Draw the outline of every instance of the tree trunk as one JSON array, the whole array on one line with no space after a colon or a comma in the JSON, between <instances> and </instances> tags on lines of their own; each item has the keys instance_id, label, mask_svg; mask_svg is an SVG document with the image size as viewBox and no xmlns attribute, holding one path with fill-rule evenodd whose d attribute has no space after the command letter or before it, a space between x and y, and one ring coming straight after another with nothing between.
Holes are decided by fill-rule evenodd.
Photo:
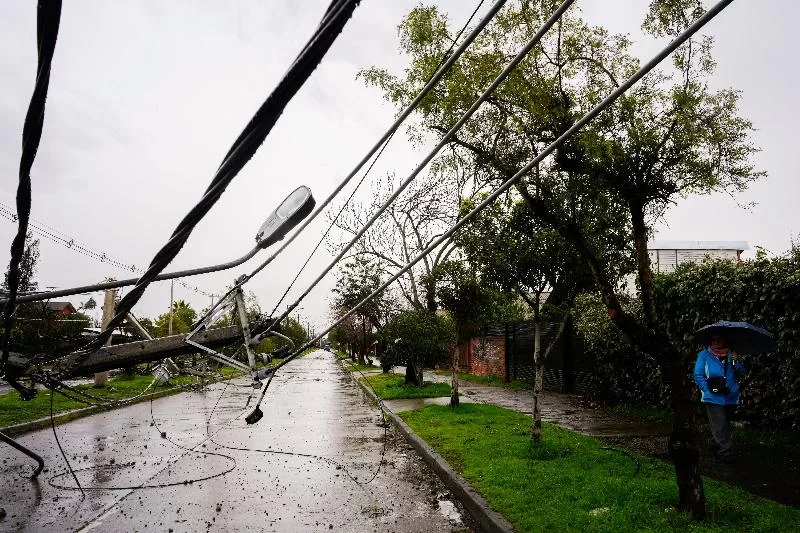
<instances>
[{"instance_id":1,"label":"tree trunk","mask_svg":"<svg viewBox=\"0 0 800 533\"><path fill-rule=\"evenodd\" d=\"M457 329L456 340L456 344L452 352L452 369L451 390L450 407L455 408L459 406L460 402L459 398L458 383L459 359L459 351L458 342L460 327Z\"/></svg>"},{"instance_id":2,"label":"tree trunk","mask_svg":"<svg viewBox=\"0 0 800 533\"><path fill-rule=\"evenodd\" d=\"M544 359L541 355L541 322L539 310L539 294L536 294L537 300L533 308L534 316L534 367L535 371L533 395L533 413L531 431L531 435L534 442L541 441L541 428L542 426L540 402L543 388L543 375Z\"/></svg>"},{"instance_id":3,"label":"tree trunk","mask_svg":"<svg viewBox=\"0 0 800 533\"><path fill-rule=\"evenodd\" d=\"M420 387L423 385L422 368L422 363L411 358L407 362L404 383Z\"/></svg>"},{"instance_id":4,"label":"tree trunk","mask_svg":"<svg viewBox=\"0 0 800 533\"><path fill-rule=\"evenodd\" d=\"M690 512L694 520L702 520L705 515L705 499L702 479L700 475L699 458L699 442L696 424L696 407L692 400L693 385L685 364L674 364L665 370L669 372L671 384L671 399L674 416L672 428L669 439L669 451L674 464L679 494L678 509L684 512Z\"/></svg>"}]
</instances>

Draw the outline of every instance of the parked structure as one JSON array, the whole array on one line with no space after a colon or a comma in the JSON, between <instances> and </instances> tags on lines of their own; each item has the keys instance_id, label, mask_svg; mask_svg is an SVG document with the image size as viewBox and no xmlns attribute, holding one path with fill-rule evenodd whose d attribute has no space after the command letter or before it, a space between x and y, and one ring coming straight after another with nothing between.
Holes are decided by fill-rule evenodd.
<instances>
[{"instance_id":1,"label":"parked structure","mask_svg":"<svg viewBox=\"0 0 800 533\"><path fill-rule=\"evenodd\" d=\"M688 262L700 262L707 258L714 259L725 259L735 261L740 261L742 252L749 249L747 241L654 241L647 244L653 271L657 273L667 273L673 271L678 265Z\"/></svg>"}]
</instances>

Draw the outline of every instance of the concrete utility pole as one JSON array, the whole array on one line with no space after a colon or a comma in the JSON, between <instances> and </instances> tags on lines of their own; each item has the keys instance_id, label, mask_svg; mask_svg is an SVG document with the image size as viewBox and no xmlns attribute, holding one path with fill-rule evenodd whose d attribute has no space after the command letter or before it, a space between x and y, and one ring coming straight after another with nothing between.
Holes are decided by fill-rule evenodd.
<instances>
[{"instance_id":1,"label":"concrete utility pole","mask_svg":"<svg viewBox=\"0 0 800 533\"><path fill-rule=\"evenodd\" d=\"M115 315L117 288L112 289L107 289L104 294L104 303L102 309L103 313L102 318L101 329L105 329ZM108 371L95 373L94 380L94 388L102 388L106 387L108 380ZM113 334L106 343L106 346L111 346ZM106 281L112 282L117 280L109 278Z\"/></svg>"},{"instance_id":2,"label":"concrete utility pole","mask_svg":"<svg viewBox=\"0 0 800 533\"><path fill-rule=\"evenodd\" d=\"M173 333L173 306L174 308L173 298L174 280L172 280L170 287L170 300L169 313L168 332L168 336L171 336Z\"/></svg>"}]
</instances>

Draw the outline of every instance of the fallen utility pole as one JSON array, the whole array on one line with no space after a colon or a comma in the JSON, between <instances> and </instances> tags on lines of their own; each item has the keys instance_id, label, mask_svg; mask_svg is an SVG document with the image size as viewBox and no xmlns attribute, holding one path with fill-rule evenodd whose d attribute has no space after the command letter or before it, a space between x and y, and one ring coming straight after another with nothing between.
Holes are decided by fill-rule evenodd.
<instances>
[{"instance_id":1,"label":"fallen utility pole","mask_svg":"<svg viewBox=\"0 0 800 533\"><path fill-rule=\"evenodd\" d=\"M88 355L82 354L74 354L59 362L60 367L70 369L62 378L65 379L134 364L156 361L169 357L189 354L197 352L197 348L186 342L186 334L170 336L110 346ZM193 340L209 348L219 348L237 342L241 342L244 330L238 325L206 330L195 334Z\"/></svg>"}]
</instances>

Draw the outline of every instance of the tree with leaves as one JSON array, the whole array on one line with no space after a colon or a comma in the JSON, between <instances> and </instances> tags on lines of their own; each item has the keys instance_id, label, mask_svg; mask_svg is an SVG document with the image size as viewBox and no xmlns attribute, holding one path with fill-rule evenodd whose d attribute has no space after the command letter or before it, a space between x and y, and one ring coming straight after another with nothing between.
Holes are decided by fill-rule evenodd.
<instances>
[{"instance_id":1,"label":"tree with leaves","mask_svg":"<svg viewBox=\"0 0 800 533\"><path fill-rule=\"evenodd\" d=\"M420 387L424 385L423 370L449 358L455 344L455 336L454 325L448 317L425 309L403 311L395 315L381 331L380 337L386 346L385 355L386 362L382 359L381 364L402 364L406 366L405 383Z\"/></svg>"},{"instance_id":2,"label":"tree with leaves","mask_svg":"<svg viewBox=\"0 0 800 533\"><path fill-rule=\"evenodd\" d=\"M491 205L456 234L455 241L466 260L477 268L486 282L504 291L516 293L529 307L533 316L534 334L534 351L532 355L534 363L533 412L531 434L534 441L541 439L541 404L543 393L543 377L545 363L567 328L573 302L578 293L593 289L593 281L590 274L570 244L551 228L543 227L534 220L525 202L516 195L509 194ZM546 348L542 349L542 322L546 319L560 323L556 334ZM465 200L462 204L462 213L473 209L475 201Z\"/></svg>"},{"instance_id":3,"label":"tree with leaves","mask_svg":"<svg viewBox=\"0 0 800 533\"><path fill-rule=\"evenodd\" d=\"M669 442L678 488L678 507L699 519L705 515L705 498L699 468L699 448L689 369L691 354L682 353L663 328L654 305L652 271L646 245L654 223L670 205L691 194L740 191L762 176L749 162L756 150L750 139L752 123L738 114L739 92L730 89L712 90L707 82L714 69L711 37L688 40L673 56L673 65L647 75L612 107L579 132L515 187L538 223L552 229L570 243L590 272L613 322L638 349L657 360L670 384L674 420ZM631 41L626 35L611 35L603 28L590 26L572 8L450 142L455 155L446 155L454 172L464 173L464 166L489 185L509 179L636 70L640 63L630 52ZM445 83L420 106L416 135L443 135L510 56L540 28L556 6L552 0L511 3L494 21L446 77ZM376 67L364 72L365 80L382 88L387 99L401 107L406 106L451 40L446 18L434 7L420 6L400 24L400 46L411 62L401 77ZM705 11L700 0L653 0L650 5L642 29L656 37L675 36ZM612 259L622 250L628 250L635 265L643 308L641 320L622 306L616 266ZM622 216L582 217L575 213L588 209ZM608 234L621 236L615 244Z\"/></svg>"},{"instance_id":4,"label":"tree with leaves","mask_svg":"<svg viewBox=\"0 0 800 533\"><path fill-rule=\"evenodd\" d=\"M378 263L363 257L357 257L342 265L338 270L336 285L333 290L335 296L332 303L331 308L335 316L341 316L355 307L382 284L382 272ZM360 307L354 314L354 319L349 323L354 327L358 340L352 344L358 346L357 353L358 361L362 364L366 364L365 356L373 341L375 333L379 331L393 313L395 305L389 293L383 292Z\"/></svg>"},{"instance_id":5,"label":"tree with leaves","mask_svg":"<svg viewBox=\"0 0 800 533\"><path fill-rule=\"evenodd\" d=\"M197 313L188 302L182 299L173 302L171 317L172 321L172 335L184 333L188 333L197 317ZM160 338L169 334L170 313L168 312L157 317L154 324L155 335Z\"/></svg>"},{"instance_id":6,"label":"tree with leaves","mask_svg":"<svg viewBox=\"0 0 800 533\"><path fill-rule=\"evenodd\" d=\"M39 246L40 240L34 238L29 232L26 236L24 248L19 267L19 278L18 293L23 293L37 291L40 285L35 280L37 264L40 257ZM6 269L2 286L3 291L9 291L9 273Z\"/></svg>"},{"instance_id":7,"label":"tree with leaves","mask_svg":"<svg viewBox=\"0 0 800 533\"><path fill-rule=\"evenodd\" d=\"M492 323L504 323L521 319L523 314L512 297L488 286L479 279L476 271L463 261L449 260L439 265L432 274L429 282L437 287L437 296L441 307L447 311L455 322L456 336L456 344ZM456 408L459 404L458 377L459 367L459 356L454 344L452 352L451 371L451 406Z\"/></svg>"}]
</instances>

